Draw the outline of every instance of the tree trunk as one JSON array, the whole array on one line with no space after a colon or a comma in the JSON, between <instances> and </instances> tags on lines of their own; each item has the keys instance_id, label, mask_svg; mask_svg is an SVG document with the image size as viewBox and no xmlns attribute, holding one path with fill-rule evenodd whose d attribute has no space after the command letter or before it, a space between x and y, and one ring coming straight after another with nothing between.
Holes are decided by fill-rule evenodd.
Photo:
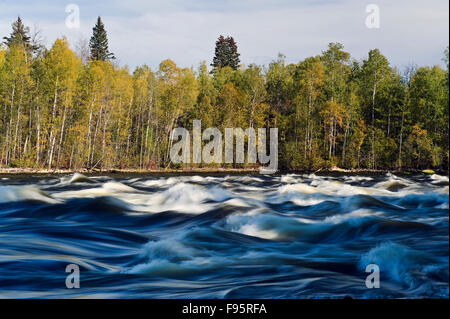
<instances>
[{"instance_id":1,"label":"tree trunk","mask_svg":"<svg viewBox=\"0 0 450 319\"><path fill-rule=\"evenodd\" d=\"M349 130L350 122L350 118L347 118L347 123L344 135L343 148L342 154L342 158L341 162L343 167L345 167L345 163L346 147L347 139Z\"/></svg>"},{"instance_id":2,"label":"tree trunk","mask_svg":"<svg viewBox=\"0 0 450 319\"><path fill-rule=\"evenodd\" d=\"M68 91L66 94L66 100L64 104L63 117L62 116L61 131L60 138L58 148L57 167L59 167L60 163L61 153L61 149L64 135L65 123L67 109Z\"/></svg>"},{"instance_id":3,"label":"tree trunk","mask_svg":"<svg viewBox=\"0 0 450 319\"><path fill-rule=\"evenodd\" d=\"M49 156L48 169L52 169L51 168L53 157L54 147L56 138L53 137L54 133L53 131L54 129L53 125L54 119L56 115L56 107L58 95L57 91L58 85L58 76L56 77L55 86L54 101L53 105L51 123L51 128L49 142L51 144Z\"/></svg>"},{"instance_id":4,"label":"tree trunk","mask_svg":"<svg viewBox=\"0 0 450 319\"><path fill-rule=\"evenodd\" d=\"M376 71L375 74L375 80L373 89L372 100L372 141L371 145L372 149L372 169L375 169L375 152L374 148L375 138L375 118L374 114L375 110L375 100L377 83L376 80Z\"/></svg>"},{"instance_id":5,"label":"tree trunk","mask_svg":"<svg viewBox=\"0 0 450 319\"><path fill-rule=\"evenodd\" d=\"M402 166L402 162L401 158L402 154L402 143L403 139L402 134L403 134L404 116L404 112L402 109L402 114L401 127L400 132L399 149L398 167L399 171L400 170Z\"/></svg>"},{"instance_id":6,"label":"tree trunk","mask_svg":"<svg viewBox=\"0 0 450 319\"><path fill-rule=\"evenodd\" d=\"M89 119L88 128L88 154L87 163L88 167L90 164L90 160L92 145L92 136L91 138L92 132L92 125L93 109L95 101L95 98L93 97L91 104Z\"/></svg>"}]
</instances>

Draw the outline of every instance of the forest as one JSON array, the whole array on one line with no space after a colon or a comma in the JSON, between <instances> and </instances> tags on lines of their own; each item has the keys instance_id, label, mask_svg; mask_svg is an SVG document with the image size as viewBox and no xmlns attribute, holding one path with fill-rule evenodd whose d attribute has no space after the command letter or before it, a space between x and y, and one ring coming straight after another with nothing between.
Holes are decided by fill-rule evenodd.
<instances>
[{"instance_id":1,"label":"forest","mask_svg":"<svg viewBox=\"0 0 450 319\"><path fill-rule=\"evenodd\" d=\"M449 49L443 48L444 69L438 65L421 67L411 64L401 70L391 65L386 57L377 49L370 50L365 58L356 61L339 43L324 44L324 52L295 63L287 63L283 54L266 66L241 64L237 44L232 37L218 37L211 65L204 61L195 67L182 68L169 59L162 61L155 70L143 64L132 71L126 66L119 66L108 47L107 34L103 23L99 17L90 41L73 49L65 37L58 38L48 49L41 42L19 18L12 24L11 34L4 37L0 49L0 168L65 169L86 169L251 168L256 164L173 164L170 160L170 132L177 126L192 130L193 120L201 120L203 128L279 128L279 169L288 171L338 168L378 170L412 170L429 168L449 170Z\"/></svg>"}]
</instances>

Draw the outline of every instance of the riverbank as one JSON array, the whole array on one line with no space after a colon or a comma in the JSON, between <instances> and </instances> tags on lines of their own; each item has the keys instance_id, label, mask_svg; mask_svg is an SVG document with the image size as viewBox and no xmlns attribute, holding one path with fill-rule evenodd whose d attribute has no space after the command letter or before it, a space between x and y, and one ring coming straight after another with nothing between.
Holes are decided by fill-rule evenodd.
<instances>
[{"instance_id":1,"label":"riverbank","mask_svg":"<svg viewBox=\"0 0 450 319\"><path fill-rule=\"evenodd\" d=\"M71 174L75 173L90 174L97 174L101 173L112 174L149 174L156 173L154 174L163 173L212 173L259 173L259 169L249 168L244 169L222 168L203 168L181 169L137 169L133 168L117 169L75 169L46 169L24 168L4 168L0 167L0 174L7 174L11 175L18 174L18 175L25 174Z\"/></svg>"},{"instance_id":2,"label":"riverbank","mask_svg":"<svg viewBox=\"0 0 450 319\"><path fill-rule=\"evenodd\" d=\"M199 168L177 169L138 169L134 168L116 169L75 169L46 169L24 168L12 168L0 167L0 175L19 175L36 174L40 175L63 174L75 174L73 173L90 174L260 174L259 168ZM378 169L345 169L336 167L329 169L305 170L280 170L276 172L279 174L286 174L293 173L306 174L313 173L321 175L332 174L341 174L343 173L353 175L372 175L385 174L390 172L394 173L407 175L412 174L430 174L449 175L449 171L439 170L433 170L429 169L425 170L410 169L400 170Z\"/></svg>"}]
</instances>

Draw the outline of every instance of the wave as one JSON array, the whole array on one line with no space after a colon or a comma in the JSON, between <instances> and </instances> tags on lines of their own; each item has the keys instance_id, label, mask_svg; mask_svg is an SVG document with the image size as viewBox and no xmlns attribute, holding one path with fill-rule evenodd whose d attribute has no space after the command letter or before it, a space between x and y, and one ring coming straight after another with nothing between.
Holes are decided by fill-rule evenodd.
<instances>
[{"instance_id":1,"label":"wave","mask_svg":"<svg viewBox=\"0 0 450 319\"><path fill-rule=\"evenodd\" d=\"M78 173L74 173L69 179L65 179L62 181L69 183L69 184L86 182L87 183L94 183L94 181L88 177L82 174Z\"/></svg>"},{"instance_id":2,"label":"wave","mask_svg":"<svg viewBox=\"0 0 450 319\"><path fill-rule=\"evenodd\" d=\"M93 197L100 196L116 196L114 195L120 196L120 194L138 192L137 190L131 187L119 182L110 181L103 184L99 187L83 189L80 190L66 191L59 192L54 194L55 197L63 199L68 198Z\"/></svg>"},{"instance_id":3,"label":"wave","mask_svg":"<svg viewBox=\"0 0 450 319\"><path fill-rule=\"evenodd\" d=\"M376 264L380 268L381 278L384 274L390 279L408 285L410 289L414 289L423 284L424 277L428 273L437 273L445 279L448 275L448 264L444 265L435 258L424 252L413 249L401 244L390 242L383 242L372 249L361 257L358 265L361 270L365 270L366 266L370 264Z\"/></svg>"},{"instance_id":4,"label":"wave","mask_svg":"<svg viewBox=\"0 0 450 319\"><path fill-rule=\"evenodd\" d=\"M405 183L402 183L401 181L393 179L388 180L388 181L377 184L378 187L381 187L389 191L394 192L395 192L404 188L408 187L409 186Z\"/></svg>"},{"instance_id":5,"label":"wave","mask_svg":"<svg viewBox=\"0 0 450 319\"><path fill-rule=\"evenodd\" d=\"M233 196L225 190L217 186L209 188L205 188L195 185L183 183L180 183L173 186L159 194L155 194L148 199L147 204L150 204L149 210L154 212L169 211L177 211L179 212L196 214L203 213L211 209L215 205L206 203L209 201L220 202L232 198Z\"/></svg>"},{"instance_id":6,"label":"wave","mask_svg":"<svg viewBox=\"0 0 450 319\"><path fill-rule=\"evenodd\" d=\"M33 186L0 186L0 203L4 203L26 201L32 201L52 204L59 203L59 201L38 188Z\"/></svg>"},{"instance_id":7,"label":"wave","mask_svg":"<svg viewBox=\"0 0 450 319\"><path fill-rule=\"evenodd\" d=\"M373 179L372 177L364 176L346 176L344 177L345 181L353 182L357 182L372 181Z\"/></svg>"},{"instance_id":8,"label":"wave","mask_svg":"<svg viewBox=\"0 0 450 319\"><path fill-rule=\"evenodd\" d=\"M350 210L362 208L377 208L397 210L405 210L405 208L401 206L397 205L393 203L389 203L381 199L372 196L359 194L354 196L344 197L340 202L341 206L346 210Z\"/></svg>"},{"instance_id":9,"label":"wave","mask_svg":"<svg viewBox=\"0 0 450 319\"><path fill-rule=\"evenodd\" d=\"M56 193L54 196L59 199L83 198L106 197L114 197L128 204L131 210L139 212L146 212L157 213L165 211L172 211L195 214L203 213L213 208L214 204L208 204L208 202L220 202L234 197L225 190L217 186L209 188L205 188L201 186L184 183L178 183L161 192L153 193L138 190L134 188L118 182L107 182L100 187Z\"/></svg>"},{"instance_id":10,"label":"wave","mask_svg":"<svg viewBox=\"0 0 450 319\"><path fill-rule=\"evenodd\" d=\"M314 187L307 184L300 183L297 183L293 184L286 185L279 187L278 192L282 194L285 193L296 192L304 194L315 194L321 192L323 192L315 187Z\"/></svg>"},{"instance_id":11,"label":"wave","mask_svg":"<svg viewBox=\"0 0 450 319\"><path fill-rule=\"evenodd\" d=\"M443 193L439 192L432 193L416 194L411 194L405 195L395 201L397 204L407 208L430 208L434 207L439 208L445 208L449 203L449 198L448 194Z\"/></svg>"},{"instance_id":12,"label":"wave","mask_svg":"<svg viewBox=\"0 0 450 319\"><path fill-rule=\"evenodd\" d=\"M387 190L374 187L366 187L356 186L345 183L341 181L330 180L312 180L311 185L321 190L321 192L335 195L340 196L348 196L360 194L363 195L373 195L377 196L388 195L391 193Z\"/></svg>"},{"instance_id":13,"label":"wave","mask_svg":"<svg viewBox=\"0 0 450 319\"><path fill-rule=\"evenodd\" d=\"M288 174L286 175L282 175L280 178L280 182L283 183L298 183L301 179L299 175L295 174Z\"/></svg>"},{"instance_id":14,"label":"wave","mask_svg":"<svg viewBox=\"0 0 450 319\"><path fill-rule=\"evenodd\" d=\"M120 297L247 297L338 297L348 295L356 298L417 297L448 297L448 186L444 177L423 175L399 177L392 174L365 176L327 176L290 174L265 176L222 175L160 176L133 175L89 176L76 174L62 177L12 178L0 181L0 246L3 253L0 259L0 281L8 283L4 290L19 291L14 296L41 290L46 297L60 290L60 284L56 285L55 269L67 261L80 262L87 276L99 284L96 288L99 294L116 294ZM381 270L381 289L366 290L364 283L364 266L370 263L378 264ZM21 276L24 284L19 287L9 278ZM49 284L43 289L35 279L43 277Z\"/></svg>"},{"instance_id":15,"label":"wave","mask_svg":"<svg viewBox=\"0 0 450 319\"><path fill-rule=\"evenodd\" d=\"M270 240L283 241L301 240L307 242L323 242L333 240L347 241L365 237L392 234L400 234L406 232L414 232L427 231L431 226L422 223L388 218L381 212L368 209L359 209L348 213L336 214L319 219L315 218L299 217L292 215L288 216L261 211L260 213L243 214L239 213L229 215L221 225L225 230L251 236Z\"/></svg>"},{"instance_id":16,"label":"wave","mask_svg":"<svg viewBox=\"0 0 450 319\"><path fill-rule=\"evenodd\" d=\"M141 257L146 261L137 264L123 271L124 273L133 274L143 274L167 277L181 277L204 273L205 271L215 269L224 265L227 259L216 257L213 262L211 255L183 244L178 239L166 239L158 241L151 241L145 245Z\"/></svg>"},{"instance_id":17,"label":"wave","mask_svg":"<svg viewBox=\"0 0 450 319\"><path fill-rule=\"evenodd\" d=\"M447 176L443 176L435 174L431 174L433 175L430 175L430 179L433 181L430 183L435 184L448 184L449 182L449 177Z\"/></svg>"}]
</instances>

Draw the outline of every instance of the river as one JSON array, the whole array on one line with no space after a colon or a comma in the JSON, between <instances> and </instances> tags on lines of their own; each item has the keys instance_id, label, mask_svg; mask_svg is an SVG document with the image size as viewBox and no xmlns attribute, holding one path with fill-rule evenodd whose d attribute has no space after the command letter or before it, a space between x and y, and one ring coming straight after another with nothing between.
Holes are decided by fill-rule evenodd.
<instances>
[{"instance_id":1,"label":"river","mask_svg":"<svg viewBox=\"0 0 450 319\"><path fill-rule=\"evenodd\" d=\"M433 175L398 176L389 174L368 176L354 175L325 176L312 174L262 175L135 175L85 176L80 174L52 176L0 176L0 298L336 298L449 298L449 180L447 176ZM76 264L80 270L80 289L66 288L66 266ZM380 288L367 288L366 266L374 263L379 269Z\"/></svg>"}]
</instances>

